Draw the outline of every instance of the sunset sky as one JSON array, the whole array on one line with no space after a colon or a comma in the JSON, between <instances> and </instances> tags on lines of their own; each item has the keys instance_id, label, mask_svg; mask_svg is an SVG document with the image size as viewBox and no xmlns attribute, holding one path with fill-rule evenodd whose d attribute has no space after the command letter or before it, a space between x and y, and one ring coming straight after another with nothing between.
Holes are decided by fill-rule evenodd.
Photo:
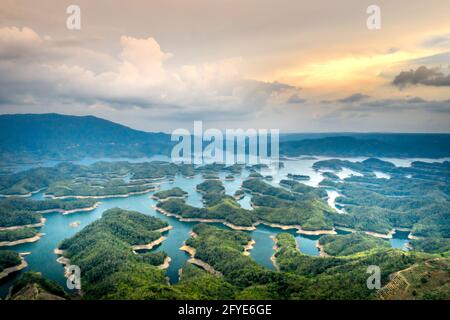
<instances>
[{"instance_id":1,"label":"sunset sky","mask_svg":"<svg viewBox=\"0 0 450 320\"><path fill-rule=\"evenodd\" d=\"M17 1L1 0L0 5L0 113L36 113L53 112L78 115L91 114L147 131L169 131L181 127L191 128L193 120L204 120L205 127L230 128L278 128L285 132L389 131L394 132L450 132L450 0L347 1L227 0L74 1ZM73 3L81 7L81 30L66 29L66 8ZM369 30L366 26L367 6L375 4L381 7L381 30Z\"/></svg>"}]
</instances>

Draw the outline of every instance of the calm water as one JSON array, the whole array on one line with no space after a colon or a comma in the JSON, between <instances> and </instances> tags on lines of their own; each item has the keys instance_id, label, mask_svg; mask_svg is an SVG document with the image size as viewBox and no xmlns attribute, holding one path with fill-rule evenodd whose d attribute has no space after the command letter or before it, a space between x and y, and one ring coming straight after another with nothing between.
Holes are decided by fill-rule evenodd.
<instances>
[{"instance_id":1,"label":"calm water","mask_svg":"<svg viewBox=\"0 0 450 320\"><path fill-rule=\"evenodd\" d=\"M92 211L64 215L57 213L45 214L46 221L45 226L41 228L41 232L45 234L39 241L6 248L0 248L0 250L13 250L19 252L32 252L26 256L28 267L22 271L11 275L0 283L0 296L5 297L12 283L23 271L32 270L41 272L44 276L57 282L65 287L66 280L63 275L63 266L56 262L57 256L52 252L63 239L71 237L88 224L100 218L104 211L111 208L118 207L128 210L135 210L151 216L156 216L168 222L173 228L166 234L167 238L155 251L164 250L172 259L170 266L167 270L167 275L172 283L178 282L178 271L189 257L185 252L179 250L185 240L189 238L189 234L195 223L181 222L174 218L167 217L157 212L151 207L157 204L151 197L151 193L124 198L102 199L99 207ZM304 183L315 187L323 178L321 173L313 170L311 165L316 161L328 158L318 156L316 160L305 160L283 161L286 167L279 170L268 169L263 171L263 175L273 175L273 180L268 182L277 186L280 180L286 178L288 173L308 175L312 178ZM249 233L256 242L250 256L258 263L268 268L274 269L270 257L274 254L272 237L283 230L262 225ZM202 207L201 195L194 188L203 181L201 175L197 175L193 179L177 176L173 183L164 183L159 187L164 190L177 186L189 192L187 203L193 206ZM307 236L298 234L293 230L288 232L295 236L298 248L302 253L313 256L318 256L319 252L316 246L319 236ZM224 184L227 194L233 195L240 187L243 181L249 173L245 169L241 175L235 175L235 179L231 181L223 181L227 173L220 173L219 175ZM395 238L390 240L392 247L396 248L405 249L408 242L407 233L396 233ZM244 209L252 209L249 195L238 201ZM329 197L328 202L330 206L334 207L335 191L328 190ZM33 195L31 199L42 200L44 191ZM355 173L347 171L343 171L339 173L344 178ZM86 159L78 163L89 164L96 161L93 159ZM79 222L80 226L76 228L69 227L72 222ZM350 161L360 161L366 158L351 158ZM154 160L168 160L163 158L150 158ZM146 161L151 159L142 159L141 161ZM220 227L227 228L220 224ZM139 162L135 158L134 162Z\"/></svg>"}]
</instances>

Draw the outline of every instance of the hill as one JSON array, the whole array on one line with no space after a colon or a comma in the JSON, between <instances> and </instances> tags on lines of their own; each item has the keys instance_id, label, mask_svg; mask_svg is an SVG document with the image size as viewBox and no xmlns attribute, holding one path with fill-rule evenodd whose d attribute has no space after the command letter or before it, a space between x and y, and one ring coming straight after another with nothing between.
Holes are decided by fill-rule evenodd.
<instances>
[{"instance_id":1,"label":"hill","mask_svg":"<svg viewBox=\"0 0 450 320\"><path fill-rule=\"evenodd\" d=\"M92 116L74 116L55 114L16 114L14 115L0 115L0 148L4 157L16 158L32 157L30 158L40 157L60 159L70 159L89 156L94 157L118 157L122 156L135 157L140 157L158 154L167 154L170 144L170 136L163 133L151 133L135 130L119 124Z\"/></svg>"}]
</instances>

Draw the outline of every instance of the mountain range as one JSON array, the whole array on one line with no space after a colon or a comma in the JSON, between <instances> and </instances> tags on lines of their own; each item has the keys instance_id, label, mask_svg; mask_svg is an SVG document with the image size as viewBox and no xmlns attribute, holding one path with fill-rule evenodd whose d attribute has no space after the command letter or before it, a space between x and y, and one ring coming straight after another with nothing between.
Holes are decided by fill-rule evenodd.
<instances>
[{"instance_id":1,"label":"mountain range","mask_svg":"<svg viewBox=\"0 0 450 320\"><path fill-rule=\"evenodd\" d=\"M159 154L169 155L173 144L170 140L170 135L162 132L147 132L141 131L103 119L92 116L76 116L56 114L14 114L10 115L0 115L0 140L1 160L31 159L71 159L87 157L141 157ZM316 155L339 156L417 157L437 158L450 156L450 134L392 133L300 133L296 134L283 134L280 138L280 154L287 156Z\"/></svg>"}]
</instances>

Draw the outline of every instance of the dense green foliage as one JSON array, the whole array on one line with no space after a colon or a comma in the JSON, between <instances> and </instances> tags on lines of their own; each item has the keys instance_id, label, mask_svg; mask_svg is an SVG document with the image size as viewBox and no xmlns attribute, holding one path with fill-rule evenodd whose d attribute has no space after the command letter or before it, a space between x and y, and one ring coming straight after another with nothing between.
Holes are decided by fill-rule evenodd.
<instances>
[{"instance_id":1,"label":"dense green foliage","mask_svg":"<svg viewBox=\"0 0 450 320\"><path fill-rule=\"evenodd\" d=\"M172 197L185 197L188 193L180 188L179 187L175 187L168 190L165 190L154 193L153 197L160 199L164 199Z\"/></svg>"},{"instance_id":2,"label":"dense green foliage","mask_svg":"<svg viewBox=\"0 0 450 320\"><path fill-rule=\"evenodd\" d=\"M411 246L412 246L414 250L426 252L431 253L442 253L449 252L450 250L450 239L444 238L423 238L425 239L420 239L412 240L411 242Z\"/></svg>"},{"instance_id":3,"label":"dense green foliage","mask_svg":"<svg viewBox=\"0 0 450 320\"><path fill-rule=\"evenodd\" d=\"M345 205L346 214L330 216L334 225L382 233L386 233L395 228L410 228L415 236L426 237L450 238L450 205L449 200L450 162L436 163L413 162L411 167L396 167L391 163L371 158L361 162L352 162L345 160L334 159L317 162L312 166L316 169L324 169L341 170L345 168L360 172L364 176L353 176L340 181L327 179L321 182L321 186L333 186L342 195L335 200L339 203ZM375 175L376 170L389 174L390 179L378 179Z\"/></svg>"},{"instance_id":4,"label":"dense green foliage","mask_svg":"<svg viewBox=\"0 0 450 320\"><path fill-rule=\"evenodd\" d=\"M1 273L4 269L12 267L20 264L21 262L20 256L17 252L5 250L0 250L0 271Z\"/></svg>"},{"instance_id":5,"label":"dense green foliage","mask_svg":"<svg viewBox=\"0 0 450 320\"><path fill-rule=\"evenodd\" d=\"M219 180L205 180L196 187L198 191L202 192L203 193L222 193L226 190L225 189L221 181Z\"/></svg>"},{"instance_id":6,"label":"dense green foliage","mask_svg":"<svg viewBox=\"0 0 450 320\"><path fill-rule=\"evenodd\" d=\"M360 134L356 133L334 134L319 134L291 134L282 139L280 145L280 154L288 156L311 155L321 155L339 157L355 157L359 156L380 157L412 157L437 158L450 156L450 137L446 134L404 134L372 133L368 134L364 133Z\"/></svg>"},{"instance_id":7,"label":"dense green foliage","mask_svg":"<svg viewBox=\"0 0 450 320\"><path fill-rule=\"evenodd\" d=\"M109 299L134 298L138 299L153 298L164 298L164 294L159 291L167 285L164 272L156 268L153 264L160 262L166 254L149 254L137 255L132 252L132 245L148 243L162 236L157 230L168 225L158 218L148 216L132 211L127 211L115 208L105 211L102 218L89 225L73 237L62 242L59 247L71 261L71 263L78 265L83 271L83 290L87 299Z\"/></svg>"},{"instance_id":8,"label":"dense green foliage","mask_svg":"<svg viewBox=\"0 0 450 320\"><path fill-rule=\"evenodd\" d=\"M35 228L23 228L25 229L5 230L1 230L0 233L0 242L10 242L24 239L31 238L35 236L39 233L37 229Z\"/></svg>"},{"instance_id":9,"label":"dense green foliage","mask_svg":"<svg viewBox=\"0 0 450 320\"><path fill-rule=\"evenodd\" d=\"M173 144L170 140L170 135L162 133L149 133L132 129L109 121L91 116L74 116L54 114L18 114L14 115L0 115L0 147L3 152L2 156L19 158L30 157L38 159L43 157L47 158L70 159L86 157L142 157L157 154L169 154Z\"/></svg>"},{"instance_id":10,"label":"dense green foliage","mask_svg":"<svg viewBox=\"0 0 450 320\"><path fill-rule=\"evenodd\" d=\"M322 245L325 252L330 255L335 256L344 256L349 255L360 252L370 250L376 248L390 248L390 243L386 240L363 234L364 233L352 233L345 235L326 235L320 238L319 241L320 245Z\"/></svg>"},{"instance_id":11,"label":"dense green foliage","mask_svg":"<svg viewBox=\"0 0 450 320\"><path fill-rule=\"evenodd\" d=\"M35 284L44 290L49 293L63 298L67 298L67 295L62 287L58 284L50 280L43 277L40 273L36 272L29 271L24 273L16 280L15 280L11 289L11 296L17 294L21 289L30 284Z\"/></svg>"}]
</instances>

